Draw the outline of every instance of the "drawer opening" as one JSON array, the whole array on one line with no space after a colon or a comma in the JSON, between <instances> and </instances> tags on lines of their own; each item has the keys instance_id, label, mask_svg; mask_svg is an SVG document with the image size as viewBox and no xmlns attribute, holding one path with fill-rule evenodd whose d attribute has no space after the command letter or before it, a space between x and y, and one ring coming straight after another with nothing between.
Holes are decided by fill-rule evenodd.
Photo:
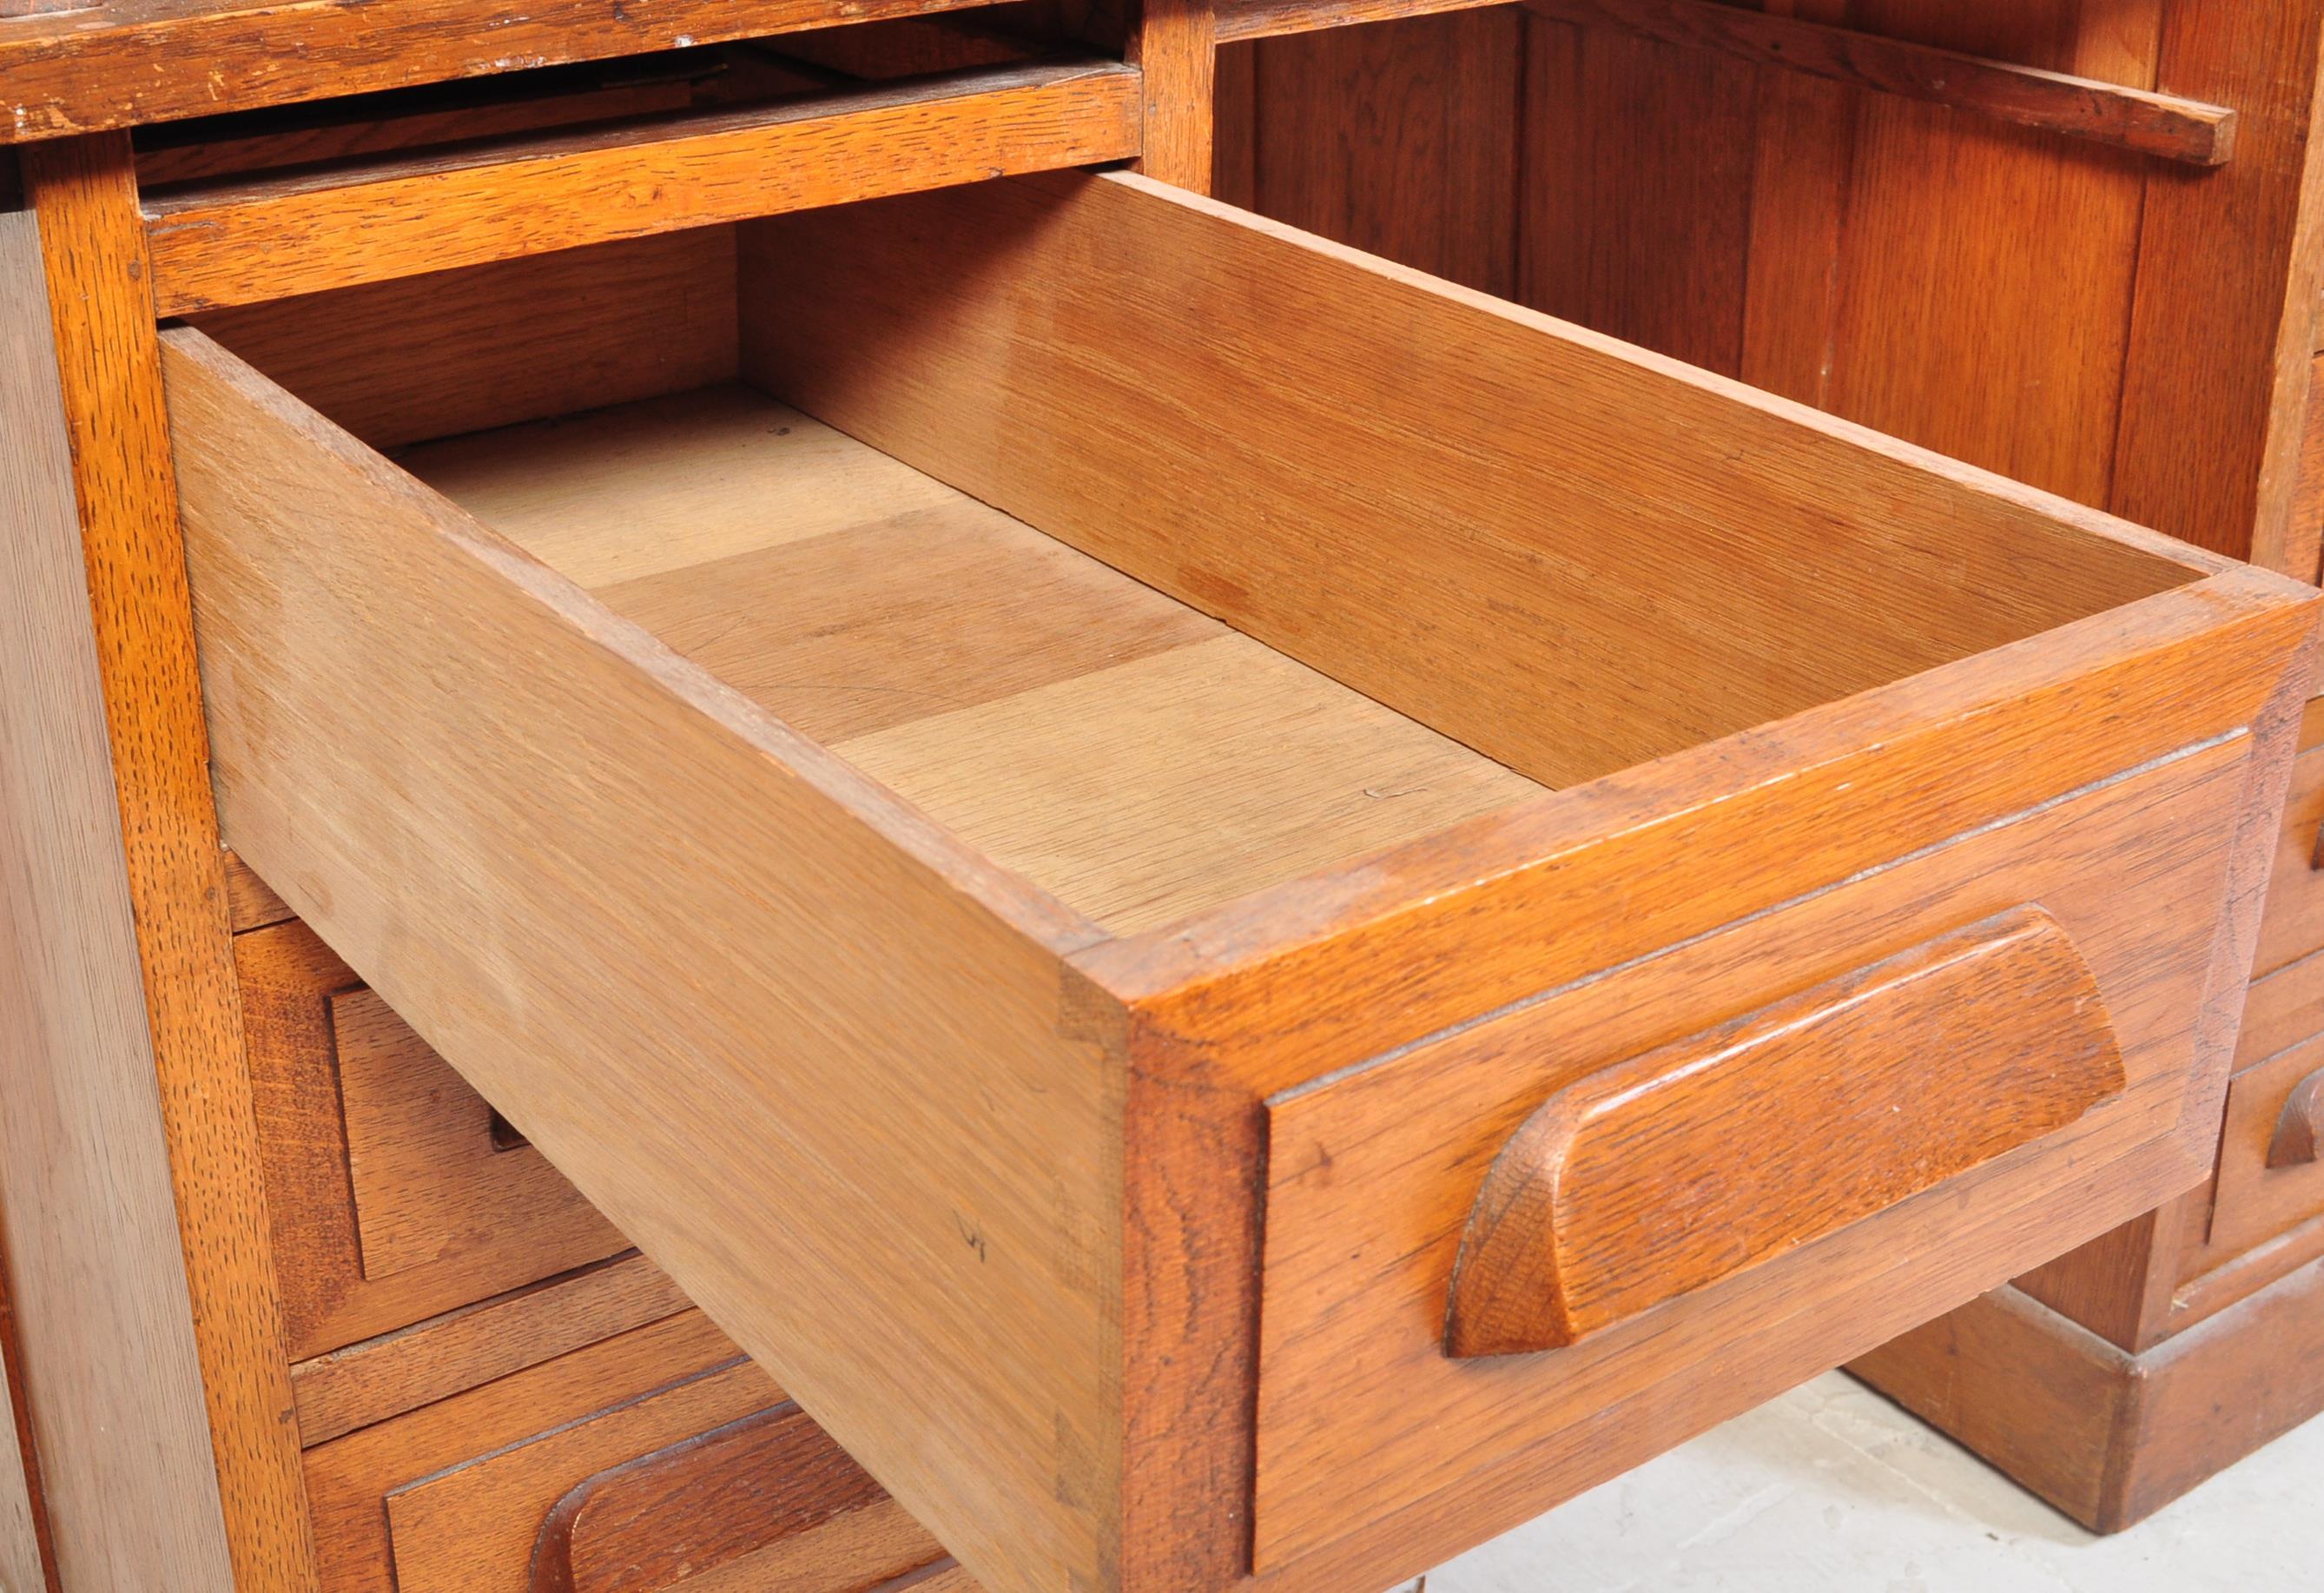
<instances>
[{"instance_id":1,"label":"drawer opening","mask_svg":"<svg viewBox=\"0 0 2324 1593\"><path fill-rule=\"evenodd\" d=\"M1667 359L1130 175L1071 172L796 213L207 314L161 344L221 833L328 948L993 1591L1337 1586L1439 1561L1492 1509L1526 1515L2171 1197L2210 1154L2224 1007L2251 949L2224 904L2254 899L2314 630L2315 593ZM1559 1087L1593 1079L1753 1014L1851 1012L1858 973L1891 993L1893 1083L1932 1113L1964 1113L1959 1021L2029 990L2063 1033L2103 1007L2122 1071L2092 1110L1708 1282L1646 1277L1640 1308L1536 1356L1447 1357L1451 1275L1488 1166ZM2088 979L2003 979L1972 1001L1891 960L1969 926L2024 922ZM1827 1125L1811 1094L1746 1068L1754 1101Z\"/></svg>"},{"instance_id":2,"label":"drawer opening","mask_svg":"<svg viewBox=\"0 0 2324 1593\"><path fill-rule=\"evenodd\" d=\"M1536 783L1204 614L739 383L422 446L401 454L406 468L594 595L927 812L967 843L1115 932L1132 932L1537 793Z\"/></svg>"},{"instance_id":3,"label":"drawer opening","mask_svg":"<svg viewBox=\"0 0 2324 1593\"><path fill-rule=\"evenodd\" d=\"M1868 435L1737 404L1714 378L1489 301L1379 267L1370 280L1429 313L1408 323L1278 339L1275 305L1236 305L1234 245L1274 243L1239 214L1115 181L1066 175L859 204L218 313L201 322L493 529L1111 934L1137 933L1632 764L2035 634L2195 579L2201 573ZM1465 344L1484 368L1480 386L1429 388ZM431 300L453 307L433 330L410 320ZM526 333L520 317L546 300L553 324ZM1319 248L1319 269L1362 279Z\"/></svg>"}]
</instances>

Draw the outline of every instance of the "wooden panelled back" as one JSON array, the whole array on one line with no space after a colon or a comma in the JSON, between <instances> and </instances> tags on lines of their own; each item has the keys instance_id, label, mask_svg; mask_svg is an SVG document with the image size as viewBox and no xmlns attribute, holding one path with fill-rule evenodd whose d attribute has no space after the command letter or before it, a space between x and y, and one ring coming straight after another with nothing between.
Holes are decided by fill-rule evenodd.
<instances>
[{"instance_id":1,"label":"wooden panelled back","mask_svg":"<svg viewBox=\"0 0 2324 1593\"><path fill-rule=\"evenodd\" d=\"M2282 350L2302 341L2314 294L2292 222L2304 177L2319 0L2218 0L2169 17L2163 0L1760 0L1758 9L2145 88L2203 95L2236 107L2241 132L2233 161L2205 171L1718 54L1511 10L1436 16L1228 46L1220 70L1220 197L1476 286L1510 275L1519 301L2219 550L2313 577L2316 530L2285 516L2304 394Z\"/></svg>"}]
</instances>

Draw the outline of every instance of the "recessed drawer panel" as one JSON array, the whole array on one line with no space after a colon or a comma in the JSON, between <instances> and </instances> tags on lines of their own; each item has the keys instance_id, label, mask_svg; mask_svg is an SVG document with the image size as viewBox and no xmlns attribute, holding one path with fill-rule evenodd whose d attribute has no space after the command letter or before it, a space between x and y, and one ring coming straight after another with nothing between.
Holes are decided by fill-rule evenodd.
<instances>
[{"instance_id":1,"label":"recessed drawer panel","mask_svg":"<svg viewBox=\"0 0 2324 1593\"><path fill-rule=\"evenodd\" d=\"M2230 1089L2219 1153L2216 1188L2207 1236L2190 1270L2221 1263L2324 1212L2324 1035L2281 1051L2236 1076Z\"/></svg>"},{"instance_id":2,"label":"recessed drawer panel","mask_svg":"<svg viewBox=\"0 0 2324 1593\"><path fill-rule=\"evenodd\" d=\"M1130 176L1011 181L745 224L704 293L733 295L732 382L380 455L193 331L164 344L224 832L397 1014L715 1318L993 1593L1384 1586L2162 1201L2209 1165L2312 638L2316 594L1677 366ZM557 305L515 293L462 313L467 368L509 364L512 393L555 392Z\"/></svg>"},{"instance_id":3,"label":"recessed drawer panel","mask_svg":"<svg viewBox=\"0 0 2324 1593\"><path fill-rule=\"evenodd\" d=\"M292 921L246 932L235 940L244 1023L291 1359L301 1360L617 1253L628 1243L536 1150L518 1139L485 1102L302 923Z\"/></svg>"},{"instance_id":4,"label":"recessed drawer panel","mask_svg":"<svg viewBox=\"0 0 2324 1593\"><path fill-rule=\"evenodd\" d=\"M785 1403L609 1468L576 1485L549 1511L534 1546L530 1569L534 1593L641 1593L661 1588L731 1593L865 1593L896 1588L973 1589L973 1585L935 1542L794 1404Z\"/></svg>"},{"instance_id":5,"label":"recessed drawer panel","mask_svg":"<svg viewBox=\"0 0 2324 1593\"><path fill-rule=\"evenodd\" d=\"M326 1588L333 1593L866 1593L898 1583L975 1593L939 1545L696 1311L687 1311L314 1448L306 1457Z\"/></svg>"},{"instance_id":6,"label":"recessed drawer panel","mask_svg":"<svg viewBox=\"0 0 2324 1593\"><path fill-rule=\"evenodd\" d=\"M2255 976L2263 976L2324 947L2324 699L2309 709L2300 752L2294 763L2271 871L2265 914L2254 967Z\"/></svg>"},{"instance_id":7,"label":"recessed drawer panel","mask_svg":"<svg viewBox=\"0 0 2324 1593\"><path fill-rule=\"evenodd\" d=\"M308 1449L304 1460L323 1587L331 1593L415 1593L421 1588L521 1591L529 1588L534 1546L557 1501L596 1473L783 1403L782 1392L696 1311L686 1311Z\"/></svg>"}]
</instances>

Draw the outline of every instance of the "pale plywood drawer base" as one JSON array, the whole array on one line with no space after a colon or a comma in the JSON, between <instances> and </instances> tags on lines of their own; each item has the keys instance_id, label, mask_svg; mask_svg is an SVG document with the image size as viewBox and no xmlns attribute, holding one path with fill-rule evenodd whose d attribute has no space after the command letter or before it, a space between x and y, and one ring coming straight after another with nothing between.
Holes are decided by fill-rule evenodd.
<instances>
[{"instance_id":1,"label":"pale plywood drawer base","mask_svg":"<svg viewBox=\"0 0 2324 1593\"><path fill-rule=\"evenodd\" d=\"M325 944L742 1345L991 1589L1333 1588L1394 1580L2116 1223L2192 1182L2209 1154L2291 734L2313 595L1677 366L1135 179L1069 176L816 212L604 259L632 277L622 323L588 318L589 257L450 278L464 424L632 406L382 456L195 332L167 338L168 376L224 829ZM218 329L258 359L318 314L364 353L300 389L381 441L415 442L409 371L445 366L403 287ZM1508 1290L1488 1359L1450 1323L1465 1234L1555 1283L1554 1321ZM687 343L657 384L656 304ZM1534 1155L1498 1205L1496 1160Z\"/></svg>"}]
</instances>

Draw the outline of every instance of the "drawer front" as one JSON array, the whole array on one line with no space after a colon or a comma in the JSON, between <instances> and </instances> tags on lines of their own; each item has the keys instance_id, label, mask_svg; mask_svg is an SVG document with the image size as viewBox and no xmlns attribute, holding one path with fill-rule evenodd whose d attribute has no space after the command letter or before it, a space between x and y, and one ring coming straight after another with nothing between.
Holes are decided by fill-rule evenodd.
<instances>
[{"instance_id":1,"label":"drawer front","mask_svg":"<svg viewBox=\"0 0 2324 1593\"><path fill-rule=\"evenodd\" d=\"M2190 1270L2201 1270L2229 1259L2324 1212L2324 1034L2274 1053L2236 1076L2229 1091L2209 1230Z\"/></svg>"},{"instance_id":2,"label":"drawer front","mask_svg":"<svg viewBox=\"0 0 2324 1593\"><path fill-rule=\"evenodd\" d=\"M301 1360L613 1255L627 1246L622 1236L300 922L252 930L236 938L236 962L291 1359Z\"/></svg>"},{"instance_id":3,"label":"drawer front","mask_svg":"<svg viewBox=\"0 0 2324 1593\"><path fill-rule=\"evenodd\" d=\"M419 1593L420 1589L526 1590L535 1544L559 1498L597 1473L784 1403L782 1392L696 1311L688 1310L309 1449L304 1462L324 1593Z\"/></svg>"},{"instance_id":4,"label":"drawer front","mask_svg":"<svg viewBox=\"0 0 2324 1593\"><path fill-rule=\"evenodd\" d=\"M862 1593L910 1577L913 1586L973 1587L941 1547L795 1405L784 1403L617 1466L576 1485L549 1512L533 1549L532 1593L641 1593L662 1588L724 1593Z\"/></svg>"},{"instance_id":5,"label":"drawer front","mask_svg":"<svg viewBox=\"0 0 2324 1593\"><path fill-rule=\"evenodd\" d=\"M308 1466L326 1593L867 1593L896 1580L974 1593L939 1545L697 1312L689 1311L309 1449Z\"/></svg>"},{"instance_id":6,"label":"drawer front","mask_svg":"<svg viewBox=\"0 0 2324 1593\"><path fill-rule=\"evenodd\" d=\"M2324 856L2319 849L2324 843L2324 698L2310 708L2301 739L2302 750L2295 760L2271 874L2266 908L2254 965L2255 976L2264 976L2324 946Z\"/></svg>"},{"instance_id":7,"label":"drawer front","mask_svg":"<svg viewBox=\"0 0 2324 1593\"><path fill-rule=\"evenodd\" d=\"M2235 1069L2240 1072L2311 1036L2324 1033L2324 951L2318 950L2250 982L2236 1051Z\"/></svg>"},{"instance_id":8,"label":"drawer front","mask_svg":"<svg viewBox=\"0 0 2324 1593\"><path fill-rule=\"evenodd\" d=\"M1260 1311L1255 1541L1261 1571L1330 1543L1353 1512L1389 1513L1456 1490L1487 1456L1526 1456L1536 1469L1593 1475L1613 1451L1651 1452L1656 1382L1789 1366L1800 1377L2009 1276L2012 1183L2056 1176L2055 1146L2096 1164L2181 1122L2188 1086L2176 1066L2201 1000L2209 942L2184 937L2223 891L2224 852L2184 847L2234 808L2241 760L2217 748L1524 1005L1522 1009L1270 1100ZM2182 1129L2181 1173L2155 1184L2158 1198L2194 1176L2205 1118ZM2135 878L2151 911L2125 916L2110 906ZM1609 1434L1600 1412L1629 1412Z\"/></svg>"}]
</instances>

